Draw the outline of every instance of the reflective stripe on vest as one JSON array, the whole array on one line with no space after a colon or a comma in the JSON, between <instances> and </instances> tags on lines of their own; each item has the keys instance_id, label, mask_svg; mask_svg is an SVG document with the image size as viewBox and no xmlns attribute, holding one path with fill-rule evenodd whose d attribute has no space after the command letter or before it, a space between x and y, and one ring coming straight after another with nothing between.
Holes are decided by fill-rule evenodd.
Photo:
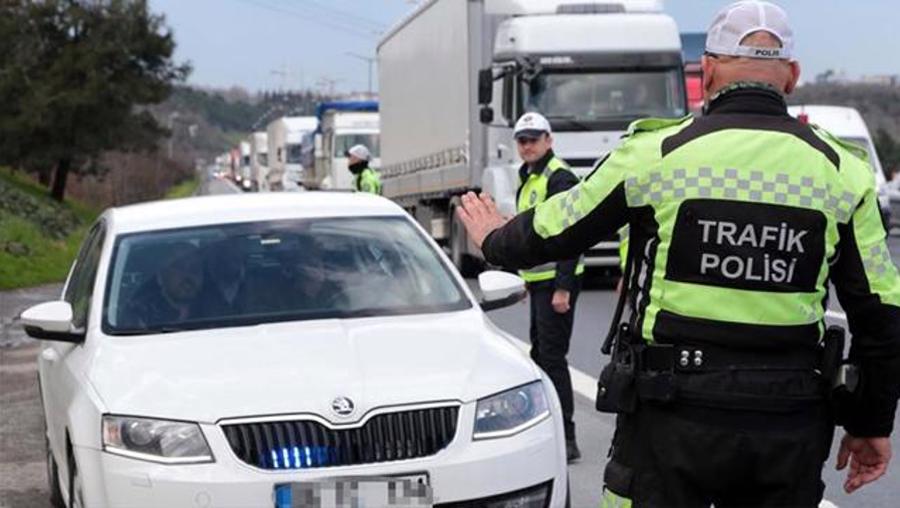
<instances>
[{"instance_id":1,"label":"reflective stripe on vest","mask_svg":"<svg viewBox=\"0 0 900 508\"><path fill-rule=\"evenodd\" d=\"M547 199L547 188L551 174L559 169L570 171L569 167L561 160L554 156L547 163L543 171L539 174L529 173L525 181L520 188L517 204L517 212L521 213L535 207ZM556 275L556 262L544 264L524 270L519 271L520 276L527 282L537 282L554 279ZM575 274L580 275L584 272L583 255L579 260Z\"/></svg>"}]
</instances>

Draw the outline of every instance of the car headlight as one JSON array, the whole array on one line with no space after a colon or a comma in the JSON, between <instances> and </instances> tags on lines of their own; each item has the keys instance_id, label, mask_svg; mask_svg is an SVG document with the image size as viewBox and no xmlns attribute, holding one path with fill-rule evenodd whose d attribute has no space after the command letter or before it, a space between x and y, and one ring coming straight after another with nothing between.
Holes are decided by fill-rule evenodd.
<instances>
[{"instance_id":1,"label":"car headlight","mask_svg":"<svg viewBox=\"0 0 900 508\"><path fill-rule=\"evenodd\" d=\"M550 412L542 381L535 381L477 401L473 439L486 439L511 436L528 428L548 417Z\"/></svg>"},{"instance_id":2,"label":"car headlight","mask_svg":"<svg viewBox=\"0 0 900 508\"><path fill-rule=\"evenodd\" d=\"M191 423L132 417L104 415L102 421L103 450L107 452L133 458L169 464L177 464L213 462L213 456L198 424Z\"/></svg>"}]
</instances>

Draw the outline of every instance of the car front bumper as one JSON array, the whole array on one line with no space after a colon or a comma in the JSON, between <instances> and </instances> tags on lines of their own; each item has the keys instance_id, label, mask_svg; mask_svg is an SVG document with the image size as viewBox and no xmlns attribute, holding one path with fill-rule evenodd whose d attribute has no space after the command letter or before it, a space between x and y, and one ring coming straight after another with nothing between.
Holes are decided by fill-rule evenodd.
<instances>
[{"instance_id":1,"label":"car front bumper","mask_svg":"<svg viewBox=\"0 0 900 508\"><path fill-rule=\"evenodd\" d=\"M567 490L567 473L561 420L557 414L514 436L504 438L472 441L472 426L462 422L473 422L474 404L461 406L459 430L449 446L435 455L419 459L355 466L283 471L260 470L241 461L233 454L219 425L201 425L215 457L214 463L187 465L164 465L128 458L89 448L77 448L78 467L82 473L85 504L91 507L252 507L275 506L275 485L296 482L313 482L344 477L379 477L427 474L434 502L438 505L491 498L548 484L551 499L547 506L564 507Z\"/></svg>"}]
</instances>

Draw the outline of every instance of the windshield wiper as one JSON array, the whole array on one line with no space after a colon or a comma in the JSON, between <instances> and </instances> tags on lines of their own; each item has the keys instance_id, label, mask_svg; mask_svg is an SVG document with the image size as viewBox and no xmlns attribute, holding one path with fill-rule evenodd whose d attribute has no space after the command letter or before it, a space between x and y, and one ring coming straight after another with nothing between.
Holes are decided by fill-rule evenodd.
<instances>
[{"instance_id":1,"label":"windshield wiper","mask_svg":"<svg viewBox=\"0 0 900 508\"><path fill-rule=\"evenodd\" d=\"M194 328L182 327L164 326L166 327L147 328L141 329L128 329L111 331L110 335L123 336L148 335L174 333L191 330Z\"/></svg>"},{"instance_id":2,"label":"windshield wiper","mask_svg":"<svg viewBox=\"0 0 900 508\"><path fill-rule=\"evenodd\" d=\"M594 130L589 126L576 118L578 117L572 115L551 115L546 117L550 122L557 121L561 121L569 123L572 126L580 130L585 131L589 131Z\"/></svg>"}]
</instances>

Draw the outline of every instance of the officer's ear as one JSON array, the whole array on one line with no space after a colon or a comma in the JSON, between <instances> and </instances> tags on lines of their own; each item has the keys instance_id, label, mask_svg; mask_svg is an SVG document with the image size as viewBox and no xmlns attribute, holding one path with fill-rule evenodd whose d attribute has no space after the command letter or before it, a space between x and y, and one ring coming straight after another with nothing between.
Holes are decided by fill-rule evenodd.
<instances>
[{"instance_id":1,"label":"officer's ear","mask_svg":"<svg viewBox=\"0 0 900 508\"><path fill-rule=\"evenodd\" d=\"M801 68L799 62L795 61L788 62L790 69L790 77L788 82L785 86L785 94L791 94L795 89L800 77L801 73Z\"/></svg>"},{"instance_id":2,"label":"officer's ear","mask_svg":"<svg viewBox=\"0 0 900 508\"><path fill-rule=\"evenodd\" d=\"M704 94L704 99L708 101L709 97L711 97L713 91L712 88L717 62L715 57L708 55L704 55L701 57L702 79L702 87Z\"/></svg>"}]
</instances>

